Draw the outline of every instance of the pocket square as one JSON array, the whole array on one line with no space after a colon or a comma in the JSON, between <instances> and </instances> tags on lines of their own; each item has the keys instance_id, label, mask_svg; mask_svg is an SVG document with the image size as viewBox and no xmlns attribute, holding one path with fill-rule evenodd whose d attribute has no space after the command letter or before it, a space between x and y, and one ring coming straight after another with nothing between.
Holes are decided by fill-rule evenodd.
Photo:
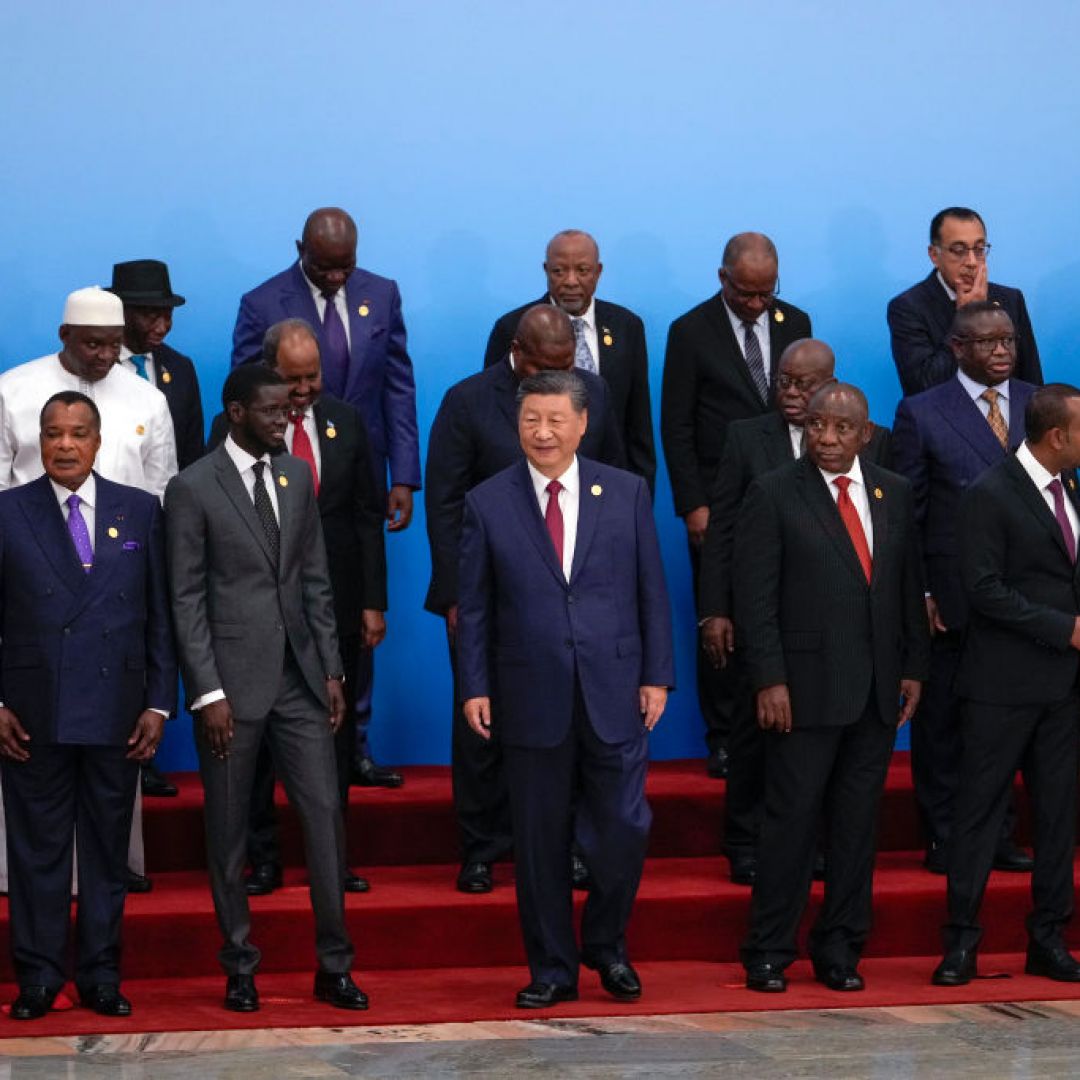
<instances>
[{"instance_id":1,"label":"pocket square","mask_svg":"<svg viewBox=\"0 0 1080 1080\"><path fill-rule=\"evenodd\" d=\"M138 541L128 540L123 543L122 547L124 551L136 551L140 550L140 545Z\"/></svg>"}]
</instances>

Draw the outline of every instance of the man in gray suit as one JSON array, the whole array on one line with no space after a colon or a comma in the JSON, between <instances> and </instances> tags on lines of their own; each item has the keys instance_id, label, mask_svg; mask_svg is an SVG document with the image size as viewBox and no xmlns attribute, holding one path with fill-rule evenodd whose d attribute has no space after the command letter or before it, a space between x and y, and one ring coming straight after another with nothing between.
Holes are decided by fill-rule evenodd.
<instances>
[{"instance_id":1,"label":"man in gray suit","mask_svg":"<svg viewBox=\"0 0 1080 1080\"><path fill-rule=\"evenodd\" d=\"M258 748L265 737L301 822L311 887L319 964L314 995L340 1008L366 1009L367 998L350 977L353 948L344 921L344 850L333 741L344 714L343 677L324 545L309 466L287 454L270 455L283 446L289 408L288 387L274 370L247 364L232 371L222 390L230 433L221 446L172 479L165 493L169 582L185 687L190 695L205 796L206 839L214 904L225 941L219 956L227 977L225 1008L251 1012L259 1007L254 978L261 952L249 941L250 915L244 880L248 810Z\"/></svg>"}]
</instances>

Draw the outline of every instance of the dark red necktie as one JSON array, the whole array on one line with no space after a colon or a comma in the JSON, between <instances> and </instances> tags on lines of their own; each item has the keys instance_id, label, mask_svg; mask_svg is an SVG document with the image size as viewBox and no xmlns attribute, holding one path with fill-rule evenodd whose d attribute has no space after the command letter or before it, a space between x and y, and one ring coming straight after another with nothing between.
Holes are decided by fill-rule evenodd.
<instances>
[{"instance_id":1,"label":"dark red necktie","mask_svg":"<svg viewBox=\"0 0 1080 1080\"><path fill-rule=\"evenodd\" d=\"M303 424L303 414L292 413L289 418L294 430L292 449L292 454L309 465L312 474L315 495L318 496L320 484L318 472L311 442Z\"/></svg>"},{"instance_id":2,"label":"dark red necktie","mask_svg":"<svg viewBox=\"0 0 1080 1080\"><path fill-rule=\"evenodd\" d=\"M871 579L872 569L872 558L864 530L856 508L847 490L852 482L848 476L839 476L833 482L838 489L837 506L852 542L868 583Z\"/></svg>"},{"instance_id":3,"label":"dark red necktie","mask_svg":"<svg viewBox=\"0 0 1080 1080\"><path fill-rule=\"evenodd\" d=\"M1055 478L1047 486L1053 496L1055 517L1061 530L1063 539L1071 561L1075 563L1077 559L1076 539L1073 533L1072 527L1066 511L1062 483L1059 478Z\"/></svg>"},{"instance_id":4,"label":"dark red necktie","mask_svg":"<svg viewBox=\"0 0 1080 1080\"><path fill-rule=\"evenodd\" d=\"M546 487L549 497L545 512L545 522L556 552L558 562L561 568L563 561L564 529L564 521L557 494L564 488L558 480L551 480Z\"/></svg>"}]
</instances>

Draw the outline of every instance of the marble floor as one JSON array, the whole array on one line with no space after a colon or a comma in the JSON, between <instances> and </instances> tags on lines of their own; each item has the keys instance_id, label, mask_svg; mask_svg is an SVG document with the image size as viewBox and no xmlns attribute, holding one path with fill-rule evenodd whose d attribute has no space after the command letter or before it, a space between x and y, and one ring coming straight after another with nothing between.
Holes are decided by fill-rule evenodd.
<instances>
[{"instance_id":1,"label":"marble floor","mask_svg":"<svg viewBox=\"0 0 1080 1080\"><path fill-rule=\"evenodd\" d=\"M572 1078L672 1077L823 1078L830 1080L921 1078L1076 1077L1080 1072L1080 1001L1067 1002L679 1015L572 1020L540 1019L388 1028L334 1028L39 1038L0 1038L0 1080L328 1080L358 1076L399 1080L469 1077Z\"/></svg>"}]
</instances>

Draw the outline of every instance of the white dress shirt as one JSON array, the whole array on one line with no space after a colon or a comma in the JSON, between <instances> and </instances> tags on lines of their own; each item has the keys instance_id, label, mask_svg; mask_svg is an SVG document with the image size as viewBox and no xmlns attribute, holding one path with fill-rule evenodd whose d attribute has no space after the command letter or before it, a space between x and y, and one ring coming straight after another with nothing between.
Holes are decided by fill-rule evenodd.
<instances>
[{"instance_id":1,"label":"white dress shirt","mask_svg":"<svg viewBox=\"0 0 1080 1080\"><path fill-rule=\"evenodd\" d=\"M955 304L957 298L957 294L946 282L939 269L936 273L937 278L942 287L951 301Z\"/></svg>"},{"instance_id":2,"label":"white dress shirt","mask_svg":"<svg viewBox=\"0 0 1080 1080\"><path fill-rule=\"evenodd\" d=\"M598 332L595 311L595 298L591 298L587 309L579 315L573 315L567 314L571 320L582 319L584 336L598 373L600 372L600 356ZM553 306L558 306L552 297L550 301Z\"/></svg>"},{"instance_id":3,"label":"white dress shirt","mask_svg":"<svg viewBox=\"0 0 1080 1080\"><path fill-rule=\"evenodd\" d=\"M569 581L576 544L576 537L579 513L580 491L579 463L576 454L571 464L564 474L556 478L562 486L562 490L558 493L559 505L563 519L563 540L562 567L565 578ZM551 481L527 461L528 468L542 517L546 514L547 506L551 496L547 490L547 486Z\"/></svg>"},{"instance_id":4,"label":"white dress shirt","mask_svg":"<svg viewBox=\"0 0 1080 1080\"><path fill-rule=\"evenodd\" d=\"M1021 443L1016 452L1016 457L1043 497L1051 513L1055 513L1054 495L1048 490L1048 486L1053 480L1062 478L1049 473L1041 463L1034 457L1026 440ZM1077 513L1068 493L1066 481L1062 481L1063 487L1063 499L1066 514L1072 529L1074 544L1080 531Z\"/></svg>"},{"instance_id":5,"label":"white dress shirt","mask_svg":"<svg viewBox=\"0 0 1080 1080\"><path fill-rule=\"evenodd\" d=\"M122 344L120 352L119 363L126 370L140 378L135 365L131 359L133 353L127 346ZM144 358L145 368L147 373L149 385L156 387L155 372L155 363L151 350L141 354Z\"/></svg>"},{"instance_id":6,"label":"white dress shirt","mask_svg":"<svg viewBox=\"0 0 1080 1080\"><path fill-rule=\"evenodd\" d=\"M344 328L346 339L351 350L351 331L345 285L341 285L333 294L333 301ZM301 263L301 272L311 291L321 325L325 321L325 314L327 301L318 286L312 283L304 271ZM315 327L317 332L319 327Z\"/></svg>"},{"instance_id":7,"label":"white dress shirt","mask_svg":"<svg viewBox=\"0 0 1080 1080\"><path fill-rule=\"evenodd\" d=\"M22 485L41 476L44 471L40 456L40 411L45 402L56 392L75 389L93 400L101 415L101 445L95 463L96 470L106 479L145 490L161 498L168 481L178 471L173 425L165 397L158 389L118 364L102 379L91 384L66 370L55 353L7 370L0 377L0 490Z\"/></svg>"},{"instance_id":8,"label":"white dress shirt","mask_svg":"<svg viewBox=\"0 0 1080 1080\"><path fill-rule=\"evenodd\" d=\"M994 389L998 392L997 403L1007 428L1010 424L1009 393L1009 383L1008 379L993 387L989 387L972 379L959 369L956 376L961 385L972 399L984 417L989 418L990 403L980 396L988 389Z\"/></svg>"},{"instance_id":9,"label":"white dress shirt","mask_svg":"<svg viewBox=\"0 0 1080 1080\"><path fill-rule=\"evenodd\" d=\"M313 408L308 408L303 414L302 425L309 438L317 474L321 480L321 451L316 423L313 413ZM290 413L290 419L286 429L285 437L286 447L289 453L293 453L293 445L295 437L295 426L292 420L292 413Z\"/></svg>"},{"instance_id":10,"label":"white dress shirt","mask_svg":"<svg viewBox=\"0 0 1080 1080\"><path fill-rule=\"evenodd\" d=\"M805 431L804 427L788 423L788 427L789 437L791 441L794 456L797 460L802 456L804 447L803 446L804 435Z\"/></svg>"},{"instance_id":11,"label":"white dress shirt","mask_svg":"<svg viewBox=\"0 0 1080 1080\"><path fill-rule=\"evenodd\" d=\"M840 489L833 481L839 476L846 475L852 481L848 488L848 493L858 514L871 556L874 550L873 535L873 527L869 505L869 498L861 468L860 459L856 457L849 471L845 474L832 473L818 468L827 485L834 502L838 500Z\"/></svg>"},{"instance_id":12,"label":"white dress shirt","mask_svg":"<svg viewBox=\"0 0 1080 1080\"><path fill-rule=\"evenodd\" d=\"M753 329L761 348L766 384L770 385L772 376L770 369L770 311L767 307L753 322ZM735 313L724 299L723 304L730 321L741 352L745 361L745 331L742 318Z\"/></svg>"}]
</instances>

